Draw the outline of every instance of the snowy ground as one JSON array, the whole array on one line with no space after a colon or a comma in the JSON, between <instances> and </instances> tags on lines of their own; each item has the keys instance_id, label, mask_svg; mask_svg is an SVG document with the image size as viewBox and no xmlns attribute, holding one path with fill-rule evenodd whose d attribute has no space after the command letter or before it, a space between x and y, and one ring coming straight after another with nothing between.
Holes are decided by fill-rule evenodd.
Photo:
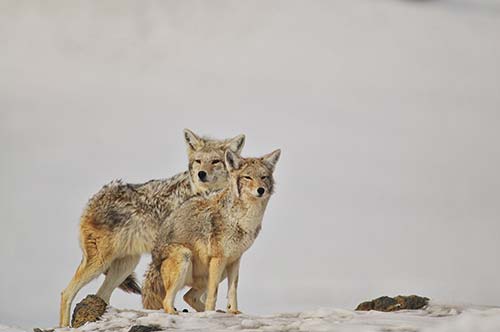
<instances>
[{"instance_id":1,"label":"snowy ground","mask_svg":"<svg viewBox=\"0 0 500 332\"><path fill-rule=\"evenodd\" d=\"M242 314L237 316L229 314L213 312L197 313L181 313L177 316L168 315L158 311L121 310L121 309L110 308L101 321L87 324L78 329L56 329L55 332L75 331L98 332L111 331L126 332L134 325L157 325L168 331L231 331L235 330L250 331L327 331L350 332L479 332L500 332L500 308L463 306L455 306L432 304L426 310L404 311L391 313L373 312L356 312L351 310L328 308L324 308L298 313L288 313L258 316ZM22 332L23 330L0 325L0 332Z\"/></svg>"}]
</instances>

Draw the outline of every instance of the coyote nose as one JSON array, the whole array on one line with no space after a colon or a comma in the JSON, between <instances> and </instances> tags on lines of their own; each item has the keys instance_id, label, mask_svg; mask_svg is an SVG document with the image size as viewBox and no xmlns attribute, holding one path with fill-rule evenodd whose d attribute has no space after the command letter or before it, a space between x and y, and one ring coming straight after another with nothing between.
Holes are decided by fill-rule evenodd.
<instances>
[{"instance_id":1,"label":"coyote nose","mask_svg":"<svg viewBox=\"0 0 500 332\"><path fill-rule=\"evenodd\" d=\"M199 179L203 182L207 181L206 180L207 173L204 171L199 171L198 174Z\"/></svg>"},{"instance_id":2,"label":"coyote nose","mask_svg":"<svg viewBox=\"0 0 500 332\"><path fill-rule=\"evenodd\" d=\"M265 193L265 189L261 187L260 186L257 190L258 194L261 196Z\"/></svg>"}]
</instances>

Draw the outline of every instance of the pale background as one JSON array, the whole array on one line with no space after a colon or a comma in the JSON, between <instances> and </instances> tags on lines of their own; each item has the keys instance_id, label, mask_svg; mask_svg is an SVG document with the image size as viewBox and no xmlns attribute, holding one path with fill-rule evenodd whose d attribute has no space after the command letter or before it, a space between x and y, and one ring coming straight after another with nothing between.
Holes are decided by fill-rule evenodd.
<instances>
[{"instance_id":1,"label":"pale background","mask_svg":"<svg viewBox=\"0 0 500 332\"><path fill-rule=\"evenodd\" d=\"M88 198L104 184L117 177L134 183L173 175L187 168L182 128L221 138L246 133L245 156L261 155L279 147L284 151L276 170L277 191L268 208L261 236L243 259L240 287L241 310L250 313L270 313L330 306L349 308L374 296L416 293L444 302L464 302L500 305L500 150L500 1L481 0L406 1L386 0L290 1L70 1L0 1L0 217L2 238L0 242L0 323L24 326L48 326L57 324L60 291L66 286L81 258L76 235L79 216ZM140 298L117 290L111 300L115 307L140 308ZM81 291L76 301L97 289L101 278ZM141 276L150 257L144 257L138 270ZM218 307L225 307L225 299L221 295Z\"/></svg>"}]
</instances>

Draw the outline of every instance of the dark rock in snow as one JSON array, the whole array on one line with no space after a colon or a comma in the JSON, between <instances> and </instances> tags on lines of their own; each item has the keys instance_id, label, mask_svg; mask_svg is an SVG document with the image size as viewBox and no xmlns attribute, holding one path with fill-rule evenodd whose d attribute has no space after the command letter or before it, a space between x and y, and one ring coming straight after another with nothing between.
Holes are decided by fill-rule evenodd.
<instances>
[{"instance_id":1,"label":"dark rock in snow","mask_svg":"<svg viewBox=\"0 0 500 332\"><path fill-rule=\"evenodd\" d=\"M151 326L139 325L135 325L130 328L129 332L146 332L161 331L161 328L158 326Z\"/></svg>"},{"instance_id":2,"label":"dark rock in snow","mask_svg":"<svg viewBox=\"0 0 500 332\"><path fill-rule=\"evenodd\" d=\"M405 310L414 310L421 309L427 305L430 298L417 296L417 295L404 296L399 296L393 297L383 296L376 299L359 304L356 310L361 311L367 311L372 310L388 312L392 311Z\"/></svg>"},{"instance_id":3,"label":"dark rock in snow","mask_svg":"<svg viewBox=\"0 0 500 332\"><path fill-rule=\"evenodd\" d=\"M83 325L87 322L93 322L99 319L104 313L106 309L107 305L105 301L95 295L89 295L78 304L77 304L73 312L71 326L75 328Z\"/></svg>"},{"instance_id":4,"label":"dark rock in snow","mask_svg":"<svg viewBox=\"0 0 500 332\"><path fill-rule=\"evenodd\" d=\"M427 305L429 301L429 298L425 297L421 297L416 295L411 295L409 296L396 296L395 298L401 307L401 310L416 310L421 309Z\"/></svg>"}]
</instances>

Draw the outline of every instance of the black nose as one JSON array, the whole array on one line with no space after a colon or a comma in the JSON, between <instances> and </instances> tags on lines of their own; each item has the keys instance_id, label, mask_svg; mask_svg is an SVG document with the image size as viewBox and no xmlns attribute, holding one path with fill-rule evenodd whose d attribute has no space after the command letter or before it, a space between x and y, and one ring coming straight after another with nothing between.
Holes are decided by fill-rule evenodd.
<instances>
[{"instance_id":1,"label":"black nose","mask_svg":"<svg viewBox=\"0 0 500 332\"><path fill-rule=\"evenodd\" d=\"M261 196L265 193L265 189L261 187L260 186L257 190L258 194Z\"/></svg>"},{"instance_id":2,"label":"black nose","mask_svg":"<svg viewBox=\"0 0 500 332\"><path fill-rule=\"evenodd\" d=\"M204 171L199 171L198 174L199 179L204 182L206 179L207 173Z\"/></svg>"}]
</instances>

